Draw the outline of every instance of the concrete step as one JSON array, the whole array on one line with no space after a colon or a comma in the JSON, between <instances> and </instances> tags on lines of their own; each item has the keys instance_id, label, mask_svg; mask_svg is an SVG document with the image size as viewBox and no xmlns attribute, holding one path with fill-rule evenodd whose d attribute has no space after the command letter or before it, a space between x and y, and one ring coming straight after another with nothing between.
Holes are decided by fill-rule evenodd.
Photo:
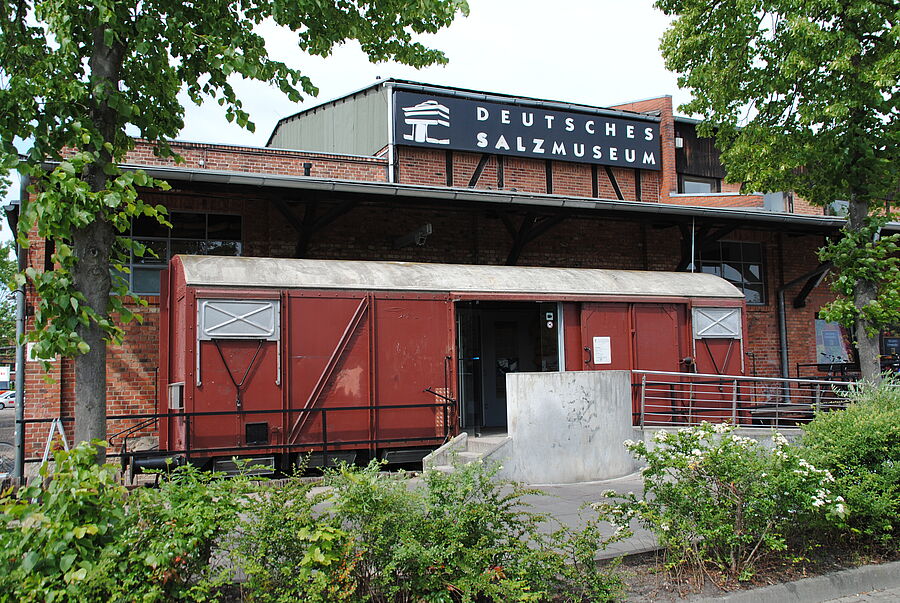
<instances>
[{"instance_id":1,"label":"concrete step","mask_svg":"<svg viewBox=\"0 0 900 603\"><path fill-rule=\"evenodd\" d=\"M502 436L497 436L473 438L470 437L467 442L467 450L470 451L484 453L488 453L493 451L504 444L509 438L504 435Z\"/></svg>"},{"instance_id":2,"label":"concrete step","mask_svg":"<svg viewBox=\"0 0 900 603\"><path fill-rule=\"evenodd\" d=\"M423 470L433 469L445 472L451 472L454 464L469 464L480 460L490 455L509 441L509 437L505 434L474 437L463 432L427 456L423 460Z\"/></svg>"},{"instance_id":3,"label":"concrete step","mask_svg":"<svg viewBox=\"0 0 900 603\"><path fill-rule=\"evenodd\" d=\"M475 461L482 458L482 453L473 451L466 450L464 451L458 451L454 453L451 453L451 458L455 457L457 459L461 462L467 463Z\"/></svg>"}]
</instances>

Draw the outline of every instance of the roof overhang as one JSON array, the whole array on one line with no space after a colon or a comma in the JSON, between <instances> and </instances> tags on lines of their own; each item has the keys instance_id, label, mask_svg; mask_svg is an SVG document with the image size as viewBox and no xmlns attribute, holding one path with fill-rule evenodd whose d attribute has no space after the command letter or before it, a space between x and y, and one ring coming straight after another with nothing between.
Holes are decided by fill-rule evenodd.
<instances>
[{"instance_id":1,"label":"roof overhang","mask_svg":"<svg viewBox=\"0 0 900 603\"><path fill-rule=\"evenodd\" d=\"M526 206L575 210L650 218L656 216L662 221L702 218L708 221L735 222L757 227L772 227L825 233L840 230L847 222L842 217L793 214L743 208L720 208L556 195L504 190L490 190L469 188L354 181L308 177L224 171L178 166L156 166L122 165L123 169L141 169L155 178L171 181L305 191L315 191L367 196L378 200L399 199L441 200L509 206ZM900 231L900 223L892 222L886 228L891 231Z\"/></svg>"}]
</instances>

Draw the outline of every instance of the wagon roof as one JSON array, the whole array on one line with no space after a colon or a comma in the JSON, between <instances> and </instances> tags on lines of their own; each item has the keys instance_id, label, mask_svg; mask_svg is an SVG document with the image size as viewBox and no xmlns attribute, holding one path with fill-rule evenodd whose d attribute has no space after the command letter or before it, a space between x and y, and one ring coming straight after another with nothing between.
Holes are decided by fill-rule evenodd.
<instances>
[{"instance_id":1,"label":"wagon roof","mask_svg":"<svg viewBox=\"0 0 900 603\"><path fill-rule=\"evenodd\" d=\"M202 256L183 256L175 258L182 263L186 284L191 286L254 287L289 289L331 289L477 293L587 295L625 295L629 296L743 298L742 292L724 279L709 274L678 272L477 265L361 261Z\"/></svg>"}]
</instances>

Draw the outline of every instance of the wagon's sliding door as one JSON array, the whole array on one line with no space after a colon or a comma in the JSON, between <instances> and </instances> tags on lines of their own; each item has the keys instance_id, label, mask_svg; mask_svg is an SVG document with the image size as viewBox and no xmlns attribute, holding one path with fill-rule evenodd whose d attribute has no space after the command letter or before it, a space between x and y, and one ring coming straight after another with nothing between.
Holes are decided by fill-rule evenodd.
<instances>
[{"instance_id":1,"label":"wagon's sliding door","mask_svg":"<svg viewBox=\"0 0 900 603\"><path fill-rule=\"evenodd\" d=\"M455 396L450 384L455 379L450 361L452 342L452 308L446 296L379 293L305 292L289 294L288 360L289 404L294 413L287 428L290 442L317 451L326 439L329 449L397 448L442 440L451 416L435 405Z\"/></svg>"}]
</instances>

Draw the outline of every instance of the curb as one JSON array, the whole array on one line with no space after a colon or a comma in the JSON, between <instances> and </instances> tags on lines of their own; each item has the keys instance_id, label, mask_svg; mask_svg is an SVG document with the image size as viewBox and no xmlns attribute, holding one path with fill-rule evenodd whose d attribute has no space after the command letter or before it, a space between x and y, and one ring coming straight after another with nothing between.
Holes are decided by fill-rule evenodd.
<instances>
[{"instance_id":1,"label":"curb","mask_svg":"<svg viewBox=\"0 0 900 603\"><path fill-rule=\"evenodd\" d=\"M820 603L834 599L873 591L900 587L900 561L876 565L870 565L836 572L821 576L806 578L793 582L736 592L717 597L688 599L692 603L712 603L717 602L740 603Z\"/></svg>"}]
</instances>

